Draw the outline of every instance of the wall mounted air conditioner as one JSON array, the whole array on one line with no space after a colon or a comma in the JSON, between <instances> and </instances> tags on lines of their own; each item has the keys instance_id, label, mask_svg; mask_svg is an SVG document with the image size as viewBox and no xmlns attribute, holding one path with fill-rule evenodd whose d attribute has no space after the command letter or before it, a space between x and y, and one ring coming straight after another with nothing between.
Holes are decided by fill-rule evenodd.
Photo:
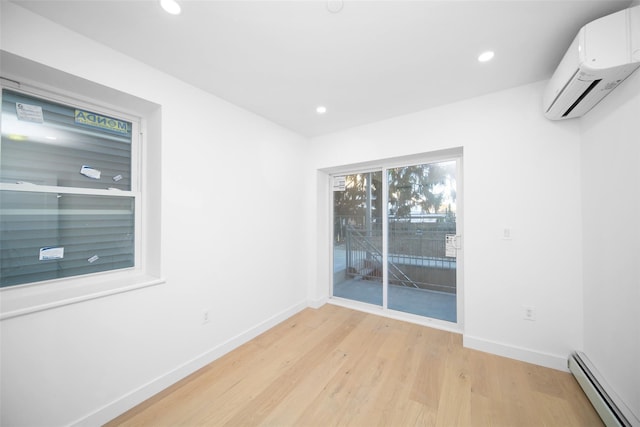
<instances>
[{"instance_id":1,"label":"wall mounted air conditioner","mask_svg":"<svg viewBox=\"0 0 640 427\"><path fill-rule=\"evenodd\" d=\"M579 117L585 114L640 66L640 6L635 6L590 22L581 28L547 85L543 97L545 117L552 120L558 120Z\"/></svg>"}]
</instances>

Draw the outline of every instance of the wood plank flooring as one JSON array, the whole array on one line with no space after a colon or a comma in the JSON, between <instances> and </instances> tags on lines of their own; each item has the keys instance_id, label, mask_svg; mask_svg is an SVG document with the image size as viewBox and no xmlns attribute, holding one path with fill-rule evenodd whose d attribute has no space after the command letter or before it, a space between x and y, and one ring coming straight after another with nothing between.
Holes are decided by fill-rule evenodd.
<instances>
[{"instance_id":1,"label":"wood plank flooring","mask_svg":"<svg viewBox=\"0 0 640 427\"><path fill-rule=\"evenodd\" d=\"M571 374L463 348L460 335L327 304L319 309L306 309L107 424L113 426L430 426L602 426L600 419Z\"/></svg>"}]
</instances>

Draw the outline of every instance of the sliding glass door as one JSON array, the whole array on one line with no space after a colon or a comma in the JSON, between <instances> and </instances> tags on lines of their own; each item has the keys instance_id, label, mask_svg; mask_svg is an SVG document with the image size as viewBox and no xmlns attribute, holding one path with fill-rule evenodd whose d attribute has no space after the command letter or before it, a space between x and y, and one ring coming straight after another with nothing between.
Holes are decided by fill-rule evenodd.
<instances>
[{"instance_id":1,"label":"sliding glass door","mask_svg":"<svg viewBox=\"0 0 640 427\"><path fill-rule=\"evenodd\" d=\"M457 323L458 287L457 258L460 241L457 223L458 211L458 158L449 160L385 167L374 171L333 176L333 203L333 296L374 305L386 309Z\"/></svg>"},{"instance_id":2,"label":"sliding glass door","mask_svg":"<svg viewBox=\"0 0 640 427\"><path fill-rule=\"evenodd\" d=\"M383 270L382 251L382 171L356 173L335 178L333 215L334 223L334 267L333 296L350 299L381 306L383 302L382 274Z\"/></svg>"},{"instance_id":3,"label":"sliding glass door","mask_svg":"<svg viewBox=\"0 0 640 427\"><path fill-rule=\"evenodd\" d=\"M388 195L388 253L387 257L388 285L388 308L394 310L452 322L456 322L456 231L456 161L419 164L387 169ZM449 251L447 252L447 236L449 240Z\"/></svg>"}]
</instances>

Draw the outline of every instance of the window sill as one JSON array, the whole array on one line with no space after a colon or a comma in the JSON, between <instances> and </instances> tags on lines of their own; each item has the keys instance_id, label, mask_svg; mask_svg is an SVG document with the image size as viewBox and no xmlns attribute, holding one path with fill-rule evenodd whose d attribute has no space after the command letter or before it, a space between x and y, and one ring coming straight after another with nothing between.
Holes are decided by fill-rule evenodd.
<instances>
[{"instance_id":1,"label":"window sill","mask_svg":"<svg viewBox=\"0 0 640 427\"><path fill-rule=\"evenodd\" d=\"M28 285L0 289L0 321L61 307L86 301L166 283L163 278L153 276L132 271L113 274L98 274L92 277L86 277L74 279L63 279Z\"/></svg>"}]
</instances>

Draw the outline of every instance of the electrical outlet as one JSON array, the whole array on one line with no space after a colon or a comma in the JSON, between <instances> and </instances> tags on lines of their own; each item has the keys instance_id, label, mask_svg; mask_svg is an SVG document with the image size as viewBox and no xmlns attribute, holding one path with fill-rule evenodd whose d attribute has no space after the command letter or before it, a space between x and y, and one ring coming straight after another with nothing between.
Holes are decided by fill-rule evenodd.
<instances>
[{"instance_id":1,"label":"electrical outlet","mask_svg":"<svg viewBox=\"0 0 640 427\"><path fill-rule=\"evenodd\" d=\"M209 309L205 309L202 313L202 323L203 325L208 323L210 320L210 311Z\"/></svg>"},{"instance_id":2,"label":"electrical outlet","mask_svg":"<svg viewBox=\"0 0 640 427\"><path fill-rule=\"evenodd\" d=\"M536 320L536 316L535 307L531 306L523 306L523 317L525 320L534 321Z\"/></svg>"},{"instance_id":3,"label":"electrical outlet","mask_svg":"<svg viewBox=\"0 0 640 427\"><path fill-rule=\"evenodd\" d=\"M503 232L502 239L505 240L511 240L512 238L512 229L509 227L505 227L503 228Z\"/></svg>"}]
</instances>

